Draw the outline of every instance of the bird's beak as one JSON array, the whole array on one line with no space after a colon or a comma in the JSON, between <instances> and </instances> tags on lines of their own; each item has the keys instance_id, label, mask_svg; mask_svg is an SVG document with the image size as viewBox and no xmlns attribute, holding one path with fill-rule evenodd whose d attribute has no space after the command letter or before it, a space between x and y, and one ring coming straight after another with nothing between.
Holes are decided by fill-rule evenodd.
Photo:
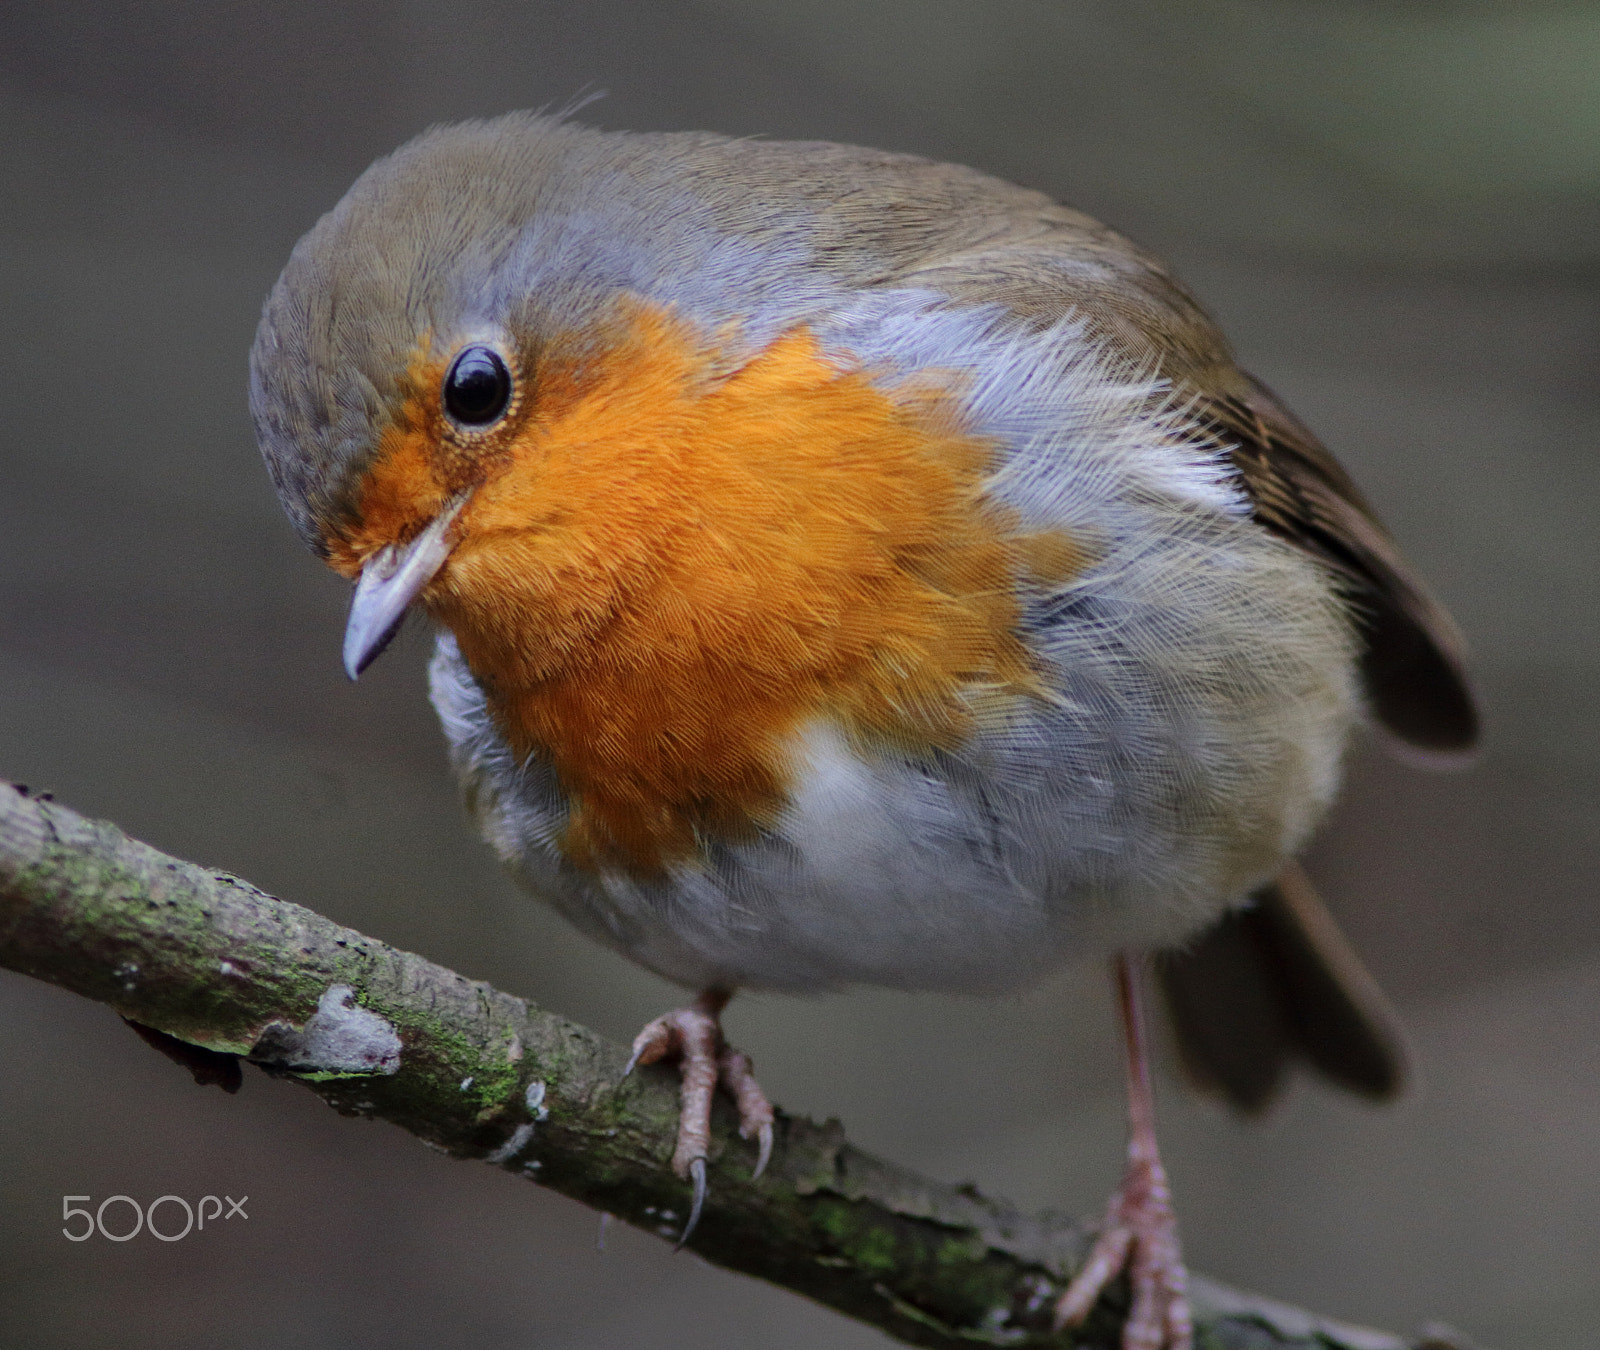
<instances>
[{"instance_id":1,"label":"bird's beak","mask_svg":"<svg viewBox=\"0 0 1600 1350\"><path fill-rule=\"evenodd\" d=\"M408 607L444 564L454 546L447 534L471 495L465 492L445 507L420 534L404 546L389 545L374 554L363 567L352 601L343 644L343 664L352 681L381 654L399 627Z\"/></svg>"}]
</instances>

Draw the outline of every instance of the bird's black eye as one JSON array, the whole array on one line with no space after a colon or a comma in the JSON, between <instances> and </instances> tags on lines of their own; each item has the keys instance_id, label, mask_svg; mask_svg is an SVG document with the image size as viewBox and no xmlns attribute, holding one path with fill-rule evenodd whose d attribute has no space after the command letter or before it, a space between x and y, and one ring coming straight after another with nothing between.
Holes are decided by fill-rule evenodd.
<instances>
[{"instance_id":1,"label":"bird's black eye","mask_svg":"<svg viewBox=\"0 0 1600 1350\"><path fill-rule=\"evenodd\" d=\"M462 351L452 365L444 381L443 399L446 409L456 421L469 426L483 426L499 418L509 403L512 391L511 376L502 358L487 346L471 346Z\"/></svg>"}]
</instances>

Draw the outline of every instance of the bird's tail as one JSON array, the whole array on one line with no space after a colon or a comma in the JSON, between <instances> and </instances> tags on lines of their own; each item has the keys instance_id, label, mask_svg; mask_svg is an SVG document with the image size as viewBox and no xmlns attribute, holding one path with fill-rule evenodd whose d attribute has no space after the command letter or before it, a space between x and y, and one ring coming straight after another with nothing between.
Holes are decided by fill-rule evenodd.
<instances>
[{"instance_id":1,"label":"bird's tail","mask_svg":"<svg viewBox=\"0 0 1600 1350\"><path fill-rule=\"evenodd\" d=\"M1158 961L1159 977L1173 1021L1182 1064L1200 1087L1219 1093L1246 1112L1260 1112L1276 1097L1293 1062L1303 1060L1337 1084L1365 1096L1381 1099L1397 1095L1407 1078L1407 1055L1397 1016L1299 866L1291 863L1275 880L1256 893L1247 907L1235 911L1185 949L1163 954Z\"/></svg>"}]
</instances>

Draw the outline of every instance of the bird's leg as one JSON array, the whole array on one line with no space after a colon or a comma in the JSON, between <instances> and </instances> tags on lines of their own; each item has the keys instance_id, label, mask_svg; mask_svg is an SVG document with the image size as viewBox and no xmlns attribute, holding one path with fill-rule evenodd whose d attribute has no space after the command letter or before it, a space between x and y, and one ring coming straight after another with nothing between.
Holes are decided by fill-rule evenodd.
<instances>
[{"instance_id":1,"label":"bird's leg","mask_svg":"<svg viewBox=\"0 0 1600 1350\"><path fill-rule=\"evenodd\" d=\"M679 1132L672 1163L673 1171L694 1183L693 1205L679 1245L686 1241L697 1223L704 1200L712 1102L718 1080L738 1105L741 1137L758 1139L758 1158L752 1177L759 1177L769 1161L773 1144L773 1108L753 1076L750 1059L726 1043L720 1025L720 1013L732 996L728 990L712 989L702 992L691 1007L674 1010L650 1022L635 1039L625 1075L636 1066L675 1056L680 1062L681 1079Z\"/></svg>"},{"instance_id":2,"label":"bird's leg","mask_svg":"<svg viewBox=\"0 0 1600 1350\"><path fill-rule=\"evenodd\" d=\"M1159 1154L1155 1131L1154 1106L1140 994L1140 969L1137 957L1124 952L1115 959L1114 974L1126 1042L1130 1132L1127 1169L1122 1184L1112 1198L1103 1227L1085 1265L1074 1278L1056 1306L1057 1328L1083 1322L1105 1286L1126 1269L1132 1290L1132 1304L1123 1335L1123 1350L1192 1350L1192 1325L1186 1294L1187 1280L1167 1178Z\"/></svg>"}]
</instances>

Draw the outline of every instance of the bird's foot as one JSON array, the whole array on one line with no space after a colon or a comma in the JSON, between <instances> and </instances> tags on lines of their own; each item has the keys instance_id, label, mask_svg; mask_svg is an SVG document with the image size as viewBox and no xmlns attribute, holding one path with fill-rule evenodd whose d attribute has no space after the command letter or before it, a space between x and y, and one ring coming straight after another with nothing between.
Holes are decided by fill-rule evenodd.
<instances>
[{"instance_id":1,"label":"bird's foot","mask_svg":"<svg viewBox=\"0 0 1600 1350\"><path fill-rule=\"evenodd\" d=\"M637 1065L650 1064L673 1056L679 1060L681 1076L679 1131L671 1166L679 1176L694 1182L691 1211L678 1245L686 1242L698 1221L706 1193L706 1160L710 1139L712 1101L718 1081L734 1100L739 1113L741 1137L758 1141L758 1156L752 1177L760 1177L769 1161L773 1145L774 1111L755 1078L749 1058L725 1043L718 1016L727 997L713 994L702 996L695 1005L670 1012L650 1022L635 1038L625 1076Z\"/></svg>"},{"instance_id":2,"label":"bird's foot","mask_svg":"<svg viewBox=\"0 0 1600 1350\"><path fill-rule=\"evenodd\" d=\"M1111 1201L1105 1222L1083 1268L1074 1277L1056 1307L1055 1320L1058 1328L1082 1323L1105 1287L1126 1269L1131 1287L1132 1303L1123 1334L1123 1350L1192 1350L1192 1324L1186 1293L1187 1278L1166 1176L1158 1156L1131 1157L1125 1179Z\"/></svg>"}]
</instances>

